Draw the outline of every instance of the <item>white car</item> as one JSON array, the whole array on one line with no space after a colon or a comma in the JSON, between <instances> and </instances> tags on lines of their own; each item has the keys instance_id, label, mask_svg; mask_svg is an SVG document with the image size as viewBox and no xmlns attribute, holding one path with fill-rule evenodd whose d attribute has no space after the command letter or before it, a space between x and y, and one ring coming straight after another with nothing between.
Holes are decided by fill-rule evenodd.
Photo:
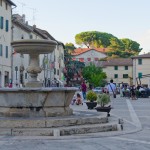
<instances>
[{"instance_id":1,"label":"white car","mask_svg":"<svg viewBox=\"0 0 150 150\"><path fill-rule=\"evenodd\" d=\"M103 88L101 87L94 87L96 88L92 89L95 93L102 93L103 92Z\"/></svg>"}]
</instances>

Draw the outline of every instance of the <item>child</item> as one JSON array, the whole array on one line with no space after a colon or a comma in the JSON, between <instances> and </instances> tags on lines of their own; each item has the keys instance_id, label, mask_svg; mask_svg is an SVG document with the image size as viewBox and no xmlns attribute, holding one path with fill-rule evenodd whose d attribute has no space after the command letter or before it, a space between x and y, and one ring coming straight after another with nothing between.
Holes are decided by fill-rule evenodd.
<instances>
[{"instance_id":1,"label":"child","mask_svg":"<svg viewBox=\"0 0 150 150\"><path fill-rule=\"evenodd\" d=\"M77 94L76 103L78 105L82 104L83 105L81 96L78 92Z\"/></svg>"}]
</instances>

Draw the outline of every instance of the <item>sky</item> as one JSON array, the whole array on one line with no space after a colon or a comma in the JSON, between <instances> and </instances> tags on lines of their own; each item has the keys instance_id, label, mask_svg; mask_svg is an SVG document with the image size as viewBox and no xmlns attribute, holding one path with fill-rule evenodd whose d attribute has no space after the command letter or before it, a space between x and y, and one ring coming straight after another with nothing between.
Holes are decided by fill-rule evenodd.
<instances>
[{"instance_id":1,"label":"sky","mask_svg":"<svg viewBox=\"0 0 150 150\"><path fill-rule=\"evenodd\" d=\"M11 0L18 6L12 10L15 15L17 13L21 15L24 14L26 15L26 19L30 25L36 24L37 27L41 29L46 30L57 40L63 42L64 44L72 42L71 43L75 44L75 35L81 32L90 31L96 31L109 33L119 38L128 38L139 43L141 48L143 48L142 53L150 52L150 0L42 0L44 1L38 0Z\"/></svg>"}]
</instances>

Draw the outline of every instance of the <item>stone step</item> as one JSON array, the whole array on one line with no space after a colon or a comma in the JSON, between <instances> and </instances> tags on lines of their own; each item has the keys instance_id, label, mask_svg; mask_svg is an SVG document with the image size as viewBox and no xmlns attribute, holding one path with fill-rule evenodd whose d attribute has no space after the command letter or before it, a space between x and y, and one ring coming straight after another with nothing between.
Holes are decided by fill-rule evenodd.
<instances>
[{"instance_id":1,"label":"stone step","mask_svg":"<svg viewBox=\"0 0 150 150\"><path fill-rule=\"evenodd\" d=\"M100 132L113 131L117 131L118 129L117 124L115 123L107 123L105 124L98 124L82 125L66 127L50 128L14 128L10 129L6 128L0 128L0 137L1 135L18 136L56 136L54 137L60 136L80 134L95 133Z\"/></svg>"},{"instance_id":2,"label":"stone step","mask_svg":"<svg viewBox=\"0 0 150 150\"><path fill-rule=\"evenodd\" d=\"M23 119L19 118L0 118L0 128L55 128L60 127L73 126L77 125L94 124L100 124L109 122L107 117L97 116L95 117L71 117L61 118L57 117L43 118L31 118L33 119L27 118Z\"/></svg>"},{"instance_id":3,"label":"stone step","mask_svg":"<svg viewBox=\"0 0 150 150\"><path fill-rule=\"evenodd\" d=\"M80 134L93 133L101 132L112 131L116 131L118 130L117 125L117 124L108 123L106 124L100 124L86 125L76 126L68 127L60 129L60 134L61 136L66 135Z\"/></svg>"}]
</instances>

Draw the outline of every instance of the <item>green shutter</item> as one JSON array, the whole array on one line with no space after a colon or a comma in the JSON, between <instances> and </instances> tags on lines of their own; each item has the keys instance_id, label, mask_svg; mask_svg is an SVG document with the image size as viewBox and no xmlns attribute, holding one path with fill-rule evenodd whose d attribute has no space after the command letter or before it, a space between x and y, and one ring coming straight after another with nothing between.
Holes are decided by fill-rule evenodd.
<instances>
[{"instance_id":1,"label":"green shutter","mask_svg":"<svg viewBox=\"0 0 150 150\"><path fill-rule=\"evenodd\" d=\"M3 56L3 47L1 43L0 46L0 56Z\"/></svg>"},{"instance_id":2,"label":"green shutter","mask_svg":"<svg viewBox=\"0 0 150 150\"><path fill-rule=\"evenodd\" d=\"M6 58L8 58L8 46L6 46Z\"/></svg>"},{"instance_id":3,"label":"green shutter","mask_svg":"<svg viewBox=\"0 0 150 150\"><path fill-rule=\"evenodd\" d=\"M142 73L138 73L138 78L142 78Z\"/></svg>"},{"instance_id":4,"label":"green shutter","mask_svg":"<svg viewBox=\"0 0 150 150\"><path fill-rule=\"evenodd\" d=\"M9 28L9 22L10 21L6 20L6 32L8 32Z\"/></svg>"},{"instance_id":5,"label":"green shutter","mask_svg":"<svg viewBox=\"0 0 150 150\"><path fill-rule=\"evenodd\" d=\"M1 15L0 20L0 29L3 29L3 17Z\"/></svg>"}]
</instances>

